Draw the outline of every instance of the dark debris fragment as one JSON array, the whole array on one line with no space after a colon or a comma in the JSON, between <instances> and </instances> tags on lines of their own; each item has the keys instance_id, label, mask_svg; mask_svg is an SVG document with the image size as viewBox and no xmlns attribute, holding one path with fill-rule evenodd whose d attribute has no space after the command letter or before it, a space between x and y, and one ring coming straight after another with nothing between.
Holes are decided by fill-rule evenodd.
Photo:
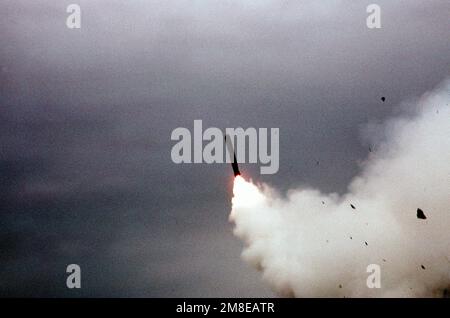
<instances>
[{"instance_id":1,"label":"dark debris fragment","mask_svg":"<svg viewBox=\"0 0 450 318\"><path fill-rule=\"evenodd\" d=\"M417 218L420 219L427 219L427 218L424 213L423 210L422 211L419 207L417 210Z\"/></svg>"}]
</instances>

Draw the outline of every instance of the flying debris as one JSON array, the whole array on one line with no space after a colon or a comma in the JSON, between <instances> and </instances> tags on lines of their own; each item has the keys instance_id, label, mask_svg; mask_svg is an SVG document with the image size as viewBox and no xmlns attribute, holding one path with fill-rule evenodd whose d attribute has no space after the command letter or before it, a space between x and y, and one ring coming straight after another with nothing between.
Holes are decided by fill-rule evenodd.
<instances>
[{"instance_id":1,"label":"flying debris","mask_svg":"<svg viewBox=\"0 0 450 318\"><path fill-rule=\"evenodd\" d=\"M238 166L236 155L234 151L233 147L230 140L227 141L226 134L225 136L225 141L227 145L230 156L232 169L235 177L241 174L240 173ZM233 154L233 158L231 158L231 154Z\"/></svg>"},{"instance_id":2,"label":"flying debris","mask_svg":"<svg viewBox=\"0 0 450 318\"><path fill-rule=\"evenodd\" d=\"M419 207L417 210L417 218L422 219L427 219L427 218L424 213Z\"/></svg>"}]
</instances>

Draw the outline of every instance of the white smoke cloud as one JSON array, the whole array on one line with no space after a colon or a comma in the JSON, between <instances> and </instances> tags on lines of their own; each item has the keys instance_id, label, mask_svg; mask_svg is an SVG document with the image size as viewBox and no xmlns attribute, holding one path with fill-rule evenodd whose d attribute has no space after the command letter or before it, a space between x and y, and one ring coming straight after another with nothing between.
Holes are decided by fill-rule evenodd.
<instances>
[{"instance_id":1,"label":"white smoke cloud","mask_svg":"<svg viewBox=\"0 0 450 318\"><path fill-rule=\"evenodd\" d=\"M418 297L440 296L450 283L450 81L446 81L439 89L424 95L421 99L402 105L407 111L381 125L370 125L366 132L377 146L362 165L361 173L351 182L345 195L323 194L318 190L305 188L289 191L284 198L267 185L256 185L239 177L235 181L230 219L235 225L234 233L245 242L243 258L262 272L263 278L275 291L284 296L307 297ZM379 264L381 268L381 289L369 289L365 283L369 275L366 271L368 264ZM422 209L428 219L424 220L416 217L417 208Z\"/></svg>"}]
</instances>

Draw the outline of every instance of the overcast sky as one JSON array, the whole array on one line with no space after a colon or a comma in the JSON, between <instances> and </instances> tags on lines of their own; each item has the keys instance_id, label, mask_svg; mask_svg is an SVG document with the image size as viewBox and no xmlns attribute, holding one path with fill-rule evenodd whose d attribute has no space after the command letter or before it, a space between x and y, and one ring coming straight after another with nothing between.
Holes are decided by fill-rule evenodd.
<instances>
[{"instance_id":1,"label":"overcast sky","mask_svg":"<svg viewBox=\"0 0 450 318\"><path fill-rule=\"evenodd\" d=\"M193 129L193 119L203 119L203 127L280 127L280 168L278 174L261 176L258 165L242 165L241 170L257 181L263 181L283 191L306 184L328 192L343 193L371 147L360 135L366 123L380 121L395 114L401 102L422 95L450 75L450 3L446 0L375 1L381 7L381 29L367 29L366 24L366 6L374 1L236 1L111 1L37 1L3 0L0 7L0 296L34 296L251 297L275 295L260 281L258 273L240 260L241 244L232 234L232 226L228 221L233 170L226 164L174 164L171 160L171 131L179 126ZM82 272L82 289L67 290L65 268L70 263L80 264ZM80 4L82 12L81 30L66 28L66 6L74 2Z\"/></svg>"}]
</instances>

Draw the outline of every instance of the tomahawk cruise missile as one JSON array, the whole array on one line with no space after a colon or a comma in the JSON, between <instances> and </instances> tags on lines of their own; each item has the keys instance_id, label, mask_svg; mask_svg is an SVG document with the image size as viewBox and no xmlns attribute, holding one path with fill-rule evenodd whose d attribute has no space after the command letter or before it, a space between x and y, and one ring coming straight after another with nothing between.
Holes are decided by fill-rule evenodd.
<instances>
[{"instance_id":1,"label":"tomahawk cruise missile","mask_svg":"<svg viewBox=\"0 0 450 318\"><path fill-rule=\"evenodd\" d=\"M235 152L234 151L230 138L227 141L227 137L225 134L225 142L227 146L230 157L231 164L233 171L235 177L241 174L239 170ZM231 153L233 157L232 159L231 157Z\"/></svg>"}]
</instances>

